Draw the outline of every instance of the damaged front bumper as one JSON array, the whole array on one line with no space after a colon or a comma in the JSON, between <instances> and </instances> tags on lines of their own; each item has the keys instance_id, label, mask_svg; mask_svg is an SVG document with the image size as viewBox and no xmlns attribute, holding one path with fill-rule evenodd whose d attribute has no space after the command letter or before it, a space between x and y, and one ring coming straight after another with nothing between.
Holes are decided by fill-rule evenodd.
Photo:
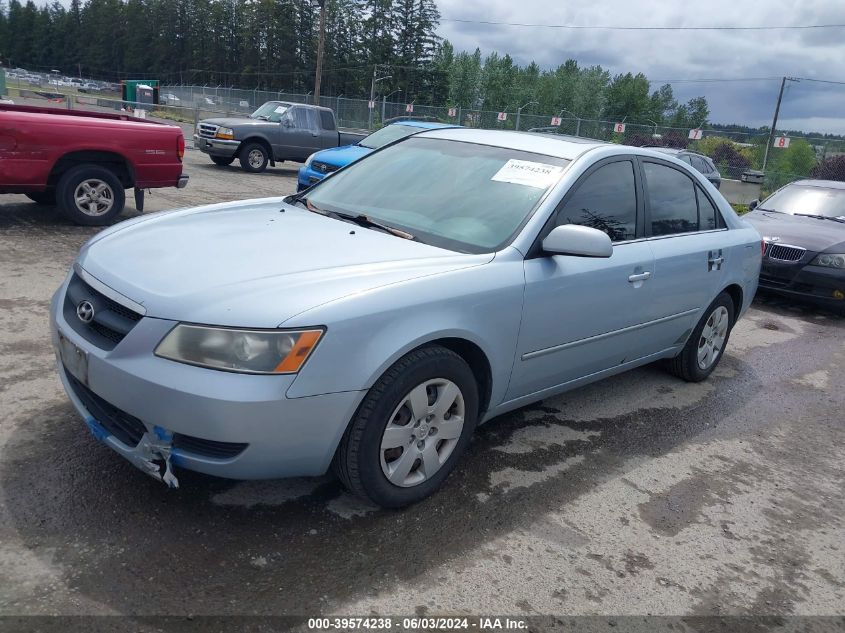
<instances>
[{"instance_id":1,"label":"damaged front bumper","mask_svg":"<svg viewBox=\"0 0 845 633\"><path fill-rule=\"evenodd\" d=\"M132 447L123 443L98 422L75 393L64 367L59 359L58 372L66 392L74 405L83 415L86 424L94 437L120 454L143 472L172 488L179 488L179 483L174 471L174 462L179 462L178 449L173 448L173 433L156 425L152 431L145 432L136 446Z\"/></svg>"}]
</instances>

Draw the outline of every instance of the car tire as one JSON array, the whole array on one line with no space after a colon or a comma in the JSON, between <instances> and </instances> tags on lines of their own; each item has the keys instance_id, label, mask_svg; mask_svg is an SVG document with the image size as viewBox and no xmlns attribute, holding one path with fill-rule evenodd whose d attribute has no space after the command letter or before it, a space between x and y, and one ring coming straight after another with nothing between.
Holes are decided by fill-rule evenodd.
<instances>
[{"instance_id":1,"label":"car tire","mask_svg":"<svg viewBox=\"0 0 845 633\"><path fill-rule=\"evenodd\" d=\"M228 166L232 164L235 158L234 156L230 157L218 156L210 156L213 163L219 166Z\"/></svg>"},{"instance_id":2,"label":"car tire","mask_svg":"<svg viewBox=\"0 0 845 633\"><path fill-rule=\"evenodd\" d=\"M247 143L241 149L239 155L239 159L242 169L250 173L260 173L265 170L269 161L269 157L266 147L259 143Z\"/></svg>"},{"instance_id":3,"label":"car tire","mask_svg":"<svg viewBox=\"0 0 845 633\"><path fill-rule=\"evenodd\" d=\"M63 174L56 189L56 200L59 208L66 217L78 224L90 226L99 226L107 224L123 211L125 203L125 193L123 185L113 171L100 165L84 164L72 168Z\"/></svg>"},{"instance_id":4,"label":"car tire","mask_svg":"<svg viewBox=\"0 0 845 633\"><path fill-rule=\"evenodd\" d=\"M413 504L432 494L443 482L453 469L469 443L477 423L478 409L478 386L472 371L464 359L442 346L432 345L412 351L393 364L370 389L342 437L333 461L333 469L345 487L353 493L382 507L397 508ZM414 395L423 396L413 400L420 408L415 413L410 406Z\"/></svg>"},{"instance_id":5,"label":"car tire","mask_svg":"<svg viewBox=\"0 0 845 633\"><path fill-rule=\"evenodd\" d=\"M56 201L56 193L55 189L49 189L44 191L26 193L25 195L31 200L41 205L55 205Z\"/></svg>"},{"instance_id":6,"label":"car tire","mask_svg":"<svg viewBox=\"0 0 845 633\"><path fill-rule=\"evenodd\" d=\"M678 355L668 361L668 371L687 382L699 382L705 380L717 366L724 352L735 320L735 308L732 297L726 292L721 292L704 312L683 349Z\"/></svg>"}]
</instances>

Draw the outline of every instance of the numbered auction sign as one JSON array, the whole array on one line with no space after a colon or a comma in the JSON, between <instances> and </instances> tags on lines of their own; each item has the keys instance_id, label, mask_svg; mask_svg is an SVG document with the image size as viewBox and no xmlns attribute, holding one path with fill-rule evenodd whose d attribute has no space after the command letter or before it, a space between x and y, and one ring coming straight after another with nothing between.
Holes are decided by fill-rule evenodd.
<instances>
[{"instance_id":1,"label":"numbered auction sign","mask_svg":"<svg viewBox=\"0 0 845 633\"><path fill-rule=\"evenodd\" d=\"M617 133L624 133L626 128L626 124L624 123L615 123L614 126L614 132Z\"/></svg>"},{"instance_id":2,"label":"numbered auction sign","mask_svg":"<svg viewBox=\"0 0 845 633\"><path fill-rule=\"evenodd\" d=\"M784 136L775 140L774 147L781 148L789 148L790 138Z\"/></svg>"},{"instance_id":3,"label":"numbered auction sign","mask_svg":"<svg viewBox=\"0 0 845 633\"><path fill-rule=\"evenodd\" d=\"M556 127L561 125L563 120L559 117L552 117L551 122L551 126L555 126Z\"/></svg>"},{"instance_id":4,"label":"numbered auction sign","mask_svg":"<svg viewBox=\"0 0 845 633\"><path fill-rule=\"evenodd\" d=\"M453 117L457 116L457 112L456 108L450 108L448 111L448 115L449 117Z\"/></svg>"},{"instance_id":5,"label":"numbered auction sign","mask_svg":"<svg viewBox=\"0 0 845 633\"><path fill-rule=\"evenodd\" d=\"M413 113L414 109L414 107L412 103L406 105L406 110L405 108L406 113Z\"/></svg>"},{"instance_id":6,"label":"numbered auction sign","mask_svg":"<svg viewBox=\"0 0 845 633\"><path fill-rule=\"evenodd\" d=\"M688 134L688 138L692 140L700 140L702 137L702 130L700 129L691 129Z\"/></svg>"},{"instance_id":7,"label":"numbered auction sign","mask_svg":"<svg viewBox=\"0 0 845 633\"><path fill-rule=\"evenodd\" d=\"M507 119L507 113L505 112L499 112L497 116L497 120L500 121L506 121Z\"/></svg>"}]
</instances>

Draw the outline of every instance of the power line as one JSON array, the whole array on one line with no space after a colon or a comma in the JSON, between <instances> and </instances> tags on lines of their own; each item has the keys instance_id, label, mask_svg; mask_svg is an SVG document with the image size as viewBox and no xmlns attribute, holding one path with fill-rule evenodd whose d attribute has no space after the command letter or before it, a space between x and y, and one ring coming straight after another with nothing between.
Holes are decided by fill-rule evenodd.
<instances>
[{"instance_id":1,"label":"power line","mask_svg":"<svg viewBox=\"0 0 845 633\"><path fill-rule=\"evenodd\" d=\"M682 78L676 79L649 79L649 83L711 83L734 82L768 81L780 80L782 76L770 76L768 77L731 78L708 78L686 79Z\"/></svg>"},{"instance_id":2,"label":"power line","mask_svg":"<svg viewBox=\"0 0 845 633\"><path fill-rule=\"evenodd\" d=\"M477 20L440 17L441 22L449 22L498 26L547 28L558 29L585 30L645 31L756 31L779 30L797 30L845 28L845 24L780 25L736 26L629 26L595 25L554 24L507 22L484 20Z\"/></svg>"}]
</instances>

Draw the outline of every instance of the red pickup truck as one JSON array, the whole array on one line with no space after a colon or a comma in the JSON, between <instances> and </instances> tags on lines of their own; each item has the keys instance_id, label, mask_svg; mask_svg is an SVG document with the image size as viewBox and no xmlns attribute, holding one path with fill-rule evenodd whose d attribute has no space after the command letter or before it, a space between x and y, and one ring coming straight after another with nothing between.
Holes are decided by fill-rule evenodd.
<instances>
[{"instance_id":1,"label":"red pickup truck","mask_svg":"<svg viewBox=\"0 0 845 633\"><path fill-rule=\"evenodd\" d=\"M72 220L83 225L102 225L108 223L124 209L126 189L134 187L136 208L143 211L143 191L148 188L185 187L189 177L182 172L185 143L181 128L117 113L103 113L0 104L0 193L21 193L41 204L55 204Z\"/></svg>"}]
</instances>

